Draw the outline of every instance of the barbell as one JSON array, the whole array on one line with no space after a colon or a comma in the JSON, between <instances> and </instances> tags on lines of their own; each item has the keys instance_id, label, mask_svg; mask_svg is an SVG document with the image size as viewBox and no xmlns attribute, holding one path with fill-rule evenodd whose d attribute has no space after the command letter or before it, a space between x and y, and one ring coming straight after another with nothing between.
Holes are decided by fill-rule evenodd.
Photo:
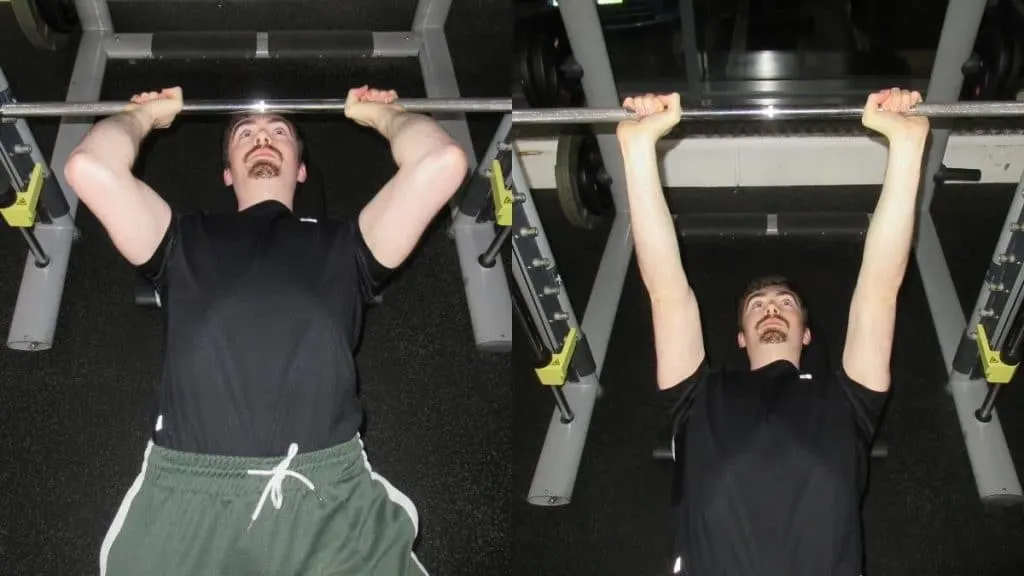
<instances>
[{"instance_id":1,"label":"barbell","mask_svg":"<svg viewBox=\"0 0 1024 576\"><path fill-rule=\"evenodd\" d=\"M865 108L856 106L810 107L786 107L764 106L760 107L737 108L683 109L680 119L687 121L824 120L845 120L860 119ZM615 123L636 118L636 113L623 109L579 108L539 109L517 110L512 112L513 124L590 124ZM1024 102L995 101L991 102L961 102L946 104L919 104L909 114L933 118L972 118L1013 117L1024 116Z\"/></svg>"},{"instance_id":2,"label":"barbell","mask_svg":"<svg viewBox=\"0 0 1024 576\"><path fill-rule=\"evenodd\" d=\"M181 114L199 114L274 113L285 114L339 112L344 111L345 99L305 99L301 100L255 100L249 101L227 100L187 100L183 102ZM110 101L106 102L66 102L8 103L0 104L0 118L51 117L55 116L72 117L106 116L122 113L129 105L125 102ZM399 99L394 102L411 112L434 113L509 113L512 109L511 98L476 99L470 98L446 99L428 98L424 99Z\"/></svg>"}]
</instances>

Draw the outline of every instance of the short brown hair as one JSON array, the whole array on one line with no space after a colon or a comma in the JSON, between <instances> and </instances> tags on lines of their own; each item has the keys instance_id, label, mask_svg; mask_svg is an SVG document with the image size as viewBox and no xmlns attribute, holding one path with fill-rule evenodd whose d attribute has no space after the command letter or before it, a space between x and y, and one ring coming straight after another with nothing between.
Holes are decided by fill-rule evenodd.
<instances>
[{"instance_id":1,"label":"short brown hair","mask_svg":"<svg viewBox=\"0 0 1024 576\"><path fill-rule=\"evenodd\" d=\"M757 277L749 282L743 292L738 304L738 325L742 331L744 312L745 308L748 301L753 294L768 287L776 286L792 292L795 296L800 307L805 325L806 325L809 318L808 310L803 299L791 280L784 276L775 274Z\"/></svg>"},{"instance_id":2,"label":"short brown hair","mask_svg":"<svg viewBox=\"0 0 1024 576\"><path fill-rule=\"evenodd\" d=\"M291 131L296 142L296 151L299 162L302 163L304 159L304 141L300 131L294 123L282 115L276 114L254 114L245 113L232 115L225 129L223 137L222 156L223 165L227 168L230 164L230 158L229 154L233 135L236 128L244 121L255 116L268 116L285 123Z\"/></svg>"}]
</instances>

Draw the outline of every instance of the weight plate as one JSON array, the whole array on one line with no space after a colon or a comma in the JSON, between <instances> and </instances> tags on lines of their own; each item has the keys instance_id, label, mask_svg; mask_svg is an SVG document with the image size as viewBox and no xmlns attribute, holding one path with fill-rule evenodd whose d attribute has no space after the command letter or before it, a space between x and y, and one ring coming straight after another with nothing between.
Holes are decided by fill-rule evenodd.
<instances>
[{"instance_id":1,"label":"weight plate","mask_svg":"<svg viewBox=\"0 0 1024 576\"><path fill-rule=\"evenodd\" d=\"M80 22L74 0L36 0L37 10L41 18L50 28L59 33L66 34L70 34L78 29Z\"/></svg>"},{"instance_id":2,"label":"weight plate","mask_svg":"<svg viewBox=\"0 0 1024 576\"><path fill-rule=\"evenodd\" d=\"M44 14L52 20L59 11L55 12L52 7L53 2L40 11L40 0L11 0L11 6L19 27L26 38L35 48L51 51L58 51L64 49L70 41L70 34L73 29L66 31L57 30L44 18ZM61 22L56 22L56 26L63 27Z\"/></svg>"},{"instance_id":3,"label":"weight plate","mask_svg":"<svg viewBox=\"0 0 1024 576\"><path fill-rule=\"evenodd\" d=\"M604 167L603 162L596 138L593 134L588 133L583 138L581 145L579 164L577 174L577 184L582 202L587 209L602 219L614 212L614 203L612 199L611 180Z\"/></svg>"},{"instance_id":4,"label":"weight plate","mask_svg":"<svg viewBox=\"0 0 1024 576\"><path fill-rule=\"evenodd\" d=\"M568 221L574 226L592 231L603 223L610 212L607 208L611 203L610 188L607 184L606 176L601 175L602 169L595 138L592 134L584 132L575 132L561 135L557 147L555 169L556 186L560 205Z\"/></svg>"},{"instance_id":5,"label":"weight plate","mask_svg":"<svg viewBox=\"0 0 1024 576\"><path fill-rule=\"evenodd\" d=\"M534 41L531 45L530 58L530 72L534 83L535 95L537 99L536 107L557 107L557 70L553 71L551 43L553 39L550 33L550 27L535 28Z\"/></svg>"},{"instance_id":6,"label":"weight plate","mask_svg":"<svg viewBox=\"0 0 1024 576\"><path fill-rule=\"evenodd\" d=\"M1007 20L1007 26L1010 30L1009 35L1010 50L1012 57L1003 91L1006 99L1016 100L1024 84L1024 16L1012 12Z\"/></svg>"},{"instance_id":7,"label":"weight plate","mask_svg":"<svg viewBox=\"0 0 1024 576\"><path fill-rule=\"evenodd\" d=\"M531 107L538 107L536 88L531 72L531 49L534 42L534 34L533 27L527 25L526 19L521 19L517 24L515 36L516 48L516 56L520 84L525 99Z\"/></svg>"},{"instance_id":8,"label":"weight plate","mask_svg":"<svg viewBox=\"0 0 1024 576\"><path fill-rule=\"evenodd\" d=\"M1000 89L1001 81L1005 74L1007 65L1005 47L999 26L993 25L991 20L987 20L979 31L976 43L976 49L981 61L981 69L974 79L973 86L974 98L980 100L994 100Z\"/></svg>"},{"instance_id":9,"label":"weight plate","mask_svg":"<svg viewBox=\"0 0 1024 576\"><path fill-rule=\"evenodd\" d=\"M570 45L558 11L548 11L532 17L532 22L516 22L523 29L521 33L517 27L517 38L516 55L522 80L524 96L531 107L538 108L578 106L582 104L582 87L579 77L581 72L572 69L573 62Z\"/></svg>"}]
</instances>

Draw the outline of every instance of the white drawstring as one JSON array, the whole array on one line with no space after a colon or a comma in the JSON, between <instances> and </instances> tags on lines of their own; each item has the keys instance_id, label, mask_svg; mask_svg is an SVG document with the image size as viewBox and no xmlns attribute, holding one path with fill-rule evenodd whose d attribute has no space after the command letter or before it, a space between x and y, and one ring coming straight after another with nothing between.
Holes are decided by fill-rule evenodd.
<instances>
[{"instance_id":1,"label":"white drawstring","mask_svg":"<svg viewBox=\"0 0 1024 576\"><path fill-rule=\"evenodd\" d=\"M277 466L270 470L248 470L248 475L271 476L262 493L258 504L251 518L249 529L258 517L269 493L274 508L280 510L283 501L282 488L283 480L289 476L297 479L304 483L310 490L315 491L315 487L309 479L302 475L288 469L292 460L298 453L298 444L292 443L289 447L287 455Z\"/></svg>"}]
</instances>

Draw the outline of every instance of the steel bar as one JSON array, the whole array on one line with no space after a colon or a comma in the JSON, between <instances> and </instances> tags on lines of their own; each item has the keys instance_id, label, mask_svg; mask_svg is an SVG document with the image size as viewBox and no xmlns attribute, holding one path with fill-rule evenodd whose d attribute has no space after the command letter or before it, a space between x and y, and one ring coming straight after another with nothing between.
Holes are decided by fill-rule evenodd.
<instances>
[{"instance_id":1,"label":"steel bar","mask_svg":"<svg viewBox=\"0 0 1024 576\"><path fill-rule=\"evenodd\" d=\"M299 113L340 112L344 110L345 99L310 99L306 100L260 100L248 101L226 100L188 100L183 103L182 114L280 113ZM0 105L0 117L84 117L113 115L125 111L129 104L125 102L110 101L106 102L62 102L16 103ZM512 110L511 98L477 99L460 98L456 99L400 99L395 102L410 112L434 113L508 113Z\"/></svg>"},{"instance_id":2,"label":"steel bar","mask_svg":"<svg viewBox=\"0 0 1024 576\"><path fill-rule=\"evenodd\" d=\"M766 106L762 107L706 109L684 109L681 114L682 120L699 121L726 120L730 121L761 120L826 120L859 119L863 116L864 107L851 106L819 107L785 107ZM635 118L637 114L623 109L569 108L514 110L513 115L513 124L585 124L614 123ZM1011 117L1024 116L1024 103L996 101L992 102L965 102L946 104L922 104L911 110L908 114L933 118L954 118Z\"/></svg>"},{"instance_id":3,"label":"steel bar","mask_svg":"<svg viewBox=\"0 0 1024 576\"><path fill-rule=\"evenodd\" d=\"M35 260L35 263L38 268L44 268L48 266L50 262L50 260L31 229L25 228L19 228L28 246L29 251L31 255Z\"/></svg>"}]
</instances>

